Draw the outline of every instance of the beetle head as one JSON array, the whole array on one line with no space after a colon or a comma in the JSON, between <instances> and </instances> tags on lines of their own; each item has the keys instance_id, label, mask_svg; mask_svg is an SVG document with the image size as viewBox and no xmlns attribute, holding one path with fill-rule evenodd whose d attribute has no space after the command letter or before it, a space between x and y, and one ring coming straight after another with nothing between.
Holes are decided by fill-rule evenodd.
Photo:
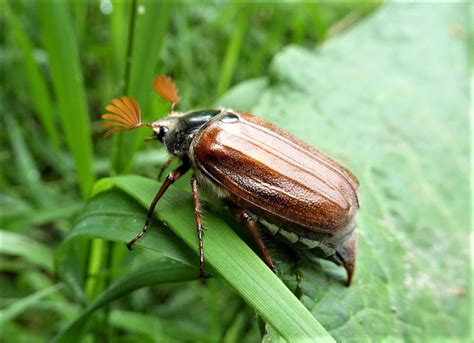
<instances>
[{"instance_id":1,"label":"beetle head","mask_svg":"<svg viewBox=\"0 0 474 343\"><path fill-rule=\"evenodd\" d=\"M171 112L165 117L150 123L145 123L141 121L141 110L137 102L134 98L130 98L123 96L119 99L113 99L112 104L106 107L108 113L103 115L102 118L110 121L103 124L102 127L112 127L103 135L106 137L117 132L121 131L134 129L139 127L146 126L153 130L153 136L148 139L158 140L164 144L170 154L177 156L182 156L188 153L191 142L196 132L204 125L222 111L216 110L207 110L194 112L185 114L173 111L180 99L176 87L170 78L166 76L157 76L153 83L154 89L161 98L167 101L171 104Z\"/></svg>"},{"instance_id":2,"label":"beetle head","mask_svg":"<svg viewBox=\"0 0 474 343\"><path fill-rule=\"evenodd\" d=\"M216 115L221 112L218 110L205 110L182 114L184 113L173 112L166 117L149 124L154 132L153 138L161 141L166 147L169 153L176 156L182 156L188 153L190 145L196 133L204 125Z\"/></svg>"},{"instance_id":3,"label":"beetle head","mask_svg":"<svg viewBox=\"0 0 474 343\"><path fill-rule=\"evenodd\" d=\"M166 143L174 133L177 129L179 125L179 121L180 113L172 112L171 114L164 118L154 121L150 125L153 131L153 138L158 140L166 145Z\"/></svg>"},{"instance_id":4,"label":"beetle head","mask_svg":"<svg viewBox=\"0 0 474 343\"><path fill-rule=\"evenodd\" d=\"M113 99L111 105L106 106L106 110L110 113L103 114L102 119L110 120L102 125L103 128L111 127L103 136L106 137L117 132L133 129L144 126L150 127L154 132L152 139L155 138L163 142L168 132L176 126L177 121L174 117L174 108L180 99L177 89L171 78L164 76L159 76L154 79L153 85L155 90L160 97L171 104L171 115L161 120L156 121L152 123L145 123L141 121L141 110L136 100L132 97L130 98L123 96L119 99Z\"/></svg>"}]
</instances>

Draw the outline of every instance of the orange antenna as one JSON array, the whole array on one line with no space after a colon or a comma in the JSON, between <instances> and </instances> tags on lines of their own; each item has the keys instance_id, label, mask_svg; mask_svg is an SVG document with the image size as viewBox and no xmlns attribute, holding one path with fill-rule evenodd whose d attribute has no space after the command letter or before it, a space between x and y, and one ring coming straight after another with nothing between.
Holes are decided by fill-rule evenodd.
<instances>
[{"instance_id":1,"label":"orange antenna","mask_svg":"<svg viewBox=\"0 0 474 343\"><path fill-rule=\"evenodd\" d=\"M154 89L160 97L166 101L170 102L172 106L172 110L174 109L175 105L179 102L180 98L178 91L174 83L170 77L162 75L155 78L153 82Z\"/></svg>"},{"instance_id":2,"label":"orange antenna","mask_svg":"<svg viewBox=\"0 0 474 343\"><path fill-rule=\"evenodd\" d=\"M121 100L117 99L112 100L113 104L109 105L104 108L111 113L103 114L102 118L106 120L111 120L101 125L105 128L112 127L103 136L104 138L121 131L134 129L138 127L145 126L151 127L150 124L142 123L141 118L141 110L137 102L133 97L129 98L122 95Z\"/></svg>"}]
</instances>

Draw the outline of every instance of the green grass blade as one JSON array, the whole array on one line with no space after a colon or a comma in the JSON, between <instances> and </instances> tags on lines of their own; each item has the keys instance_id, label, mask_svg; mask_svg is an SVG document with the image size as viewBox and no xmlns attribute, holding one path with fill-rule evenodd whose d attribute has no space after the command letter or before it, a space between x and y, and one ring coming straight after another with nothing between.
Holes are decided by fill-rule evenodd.
<instances>
[{"instance_id":1,"label":"green grass blade","mask_svg":"<svg viewBox=\"0 0 474 343\"><path fill-rule=\"evenodd\" d=\"M150 120L154 117L148 111L150 107L152 96L156 96L153 91L152 83L155 76L154 70L159 59L163 42L167 29L169 18L170 4L165 2L143 1L136 2L134 21L131 25L133 32L130 56L126 56L130 64L125 68L129 68L128 76L128 80L125 80L126 86L126 95L133 96L137 99L142 109L143 116L144 120ZM121 173L129 171L135 153L146 137L150 135L149 130L139 130L120 134L116 140L117 145L112 156L112 164L116 172Z\"/></svg>"},{"instance_id":2,"label":"green grass blade","mask_svg":"<svg viewBox=\"0 0 474 343\"><path fill-rule=\"evenodd\" d=\"M327 332L288 289L277 276L273 274L253 251L221 220L209 213L205 213L205 222L208 229L205 233L204 242L206 260L208 264L208 271L210 266L227 281L241 296L252 307L268 322L276 329L281 336L288 340L313 341L319 337L319 341L333 341L331 337ZM158 217L168 225L190 248L197 252L198 244L191 196L171 189L158 205ZM100 180L95 188L94 195L115 186L121 189L134 198L144 206L148 206L152 199L158 186L158 182L140 177L132 176L125 176ZM147 236L141 244L146 244ZM94 230L99 234L101 230ZM149 245L153 249L157 248Z\"/></svg>"},{"instance_id":3,"label":"green grass blade","mask_svg":"<svg viewBox=\"0 0 474 343\"><path fill-rule=\"evenodd\" d=\"M135 290L148 286L171 282L179 282L192 280L196 278L196 269L194 268L177 263L171 263L168 261L157 262L144 266L133 272L118 280L102 293L100 297L96 300L73 321L55 340L58 342L69 342L76 339L81 336L92 313L97 310L115 300Z\"/></svg>"},{"instance_id":4,"label":"green grass blade","mask_svg":"<svg viewBox=\"0 0 474 343\"><path fill-rule=\"evenodd\" d=\"M124 71L126 60L127 41L123 38L130 32L129 23L127 19L127 14L131 3L129 0L128 2L120 0L112 0L113 11L110 17L109 25L111 34L112 47L113 71L112 75L108 75L115 83L113 90L117 92L125 88Z\"/></svg>"},{"instance_id":5,"label":"green grass blade","mask_svg":"<svg viewBox=\"0 0 474 343\"><path fill-rule=\"evenodd\" d=\"M39 291L21 299L12 304L4 310L0 311L0 326L2 326L9 321L13 319L27 309L34 306L38 303L44 298L59 291L61 288L61 284L57 284L49 288Z\"/></svg>"},{"instance_id":6,"label":"green grass blade","mask_svg":"<svg viewBox=\"0 0 474 343\"><path fill-rule=\"evenodd\" d=\"M243 7L239 7L239 11L236 20L236 26L226 52L221 71L219 82L217 88L217 93L220 97L229 87L231 83L234 72L239 56L240 51L247 27L249 19L249 11L245 10L245 5L241 6Z\"/></svg>"},{"instance_id":7,"label":"green grass blade","mask_svg":"<svg viewBox=\"0 0 474 343\"><path fill-rule=\"evenodd\" d=\"M8 1L5 4L5 12L6 18L14 34L19 47L21 48L25 70L25 74L29 84L29 88L31 92L31 99L35 108L36 113L47 134L52 145L57 148L59 147L59 139L55 123L53 106L46 82L40 71L38 64L34 57L34 50L33 45L23 28L17 15L12 12L9 6Z\"/></svg>"},{"instance_id":8,"label":"green grass blade","mask_svg":"<svg viewBox=\"0 0 474 343\"><path fill-rule=\"evenodd\" d=\"M56 205L52 204L47 207L35 209L29 208L22 208L18 210L11 211L11 210L6 211L6 210L0 212L0 221L6 231L11 230L19 232L30 227L43 225L60 220L67 220L76 216L83 208L83 204L79 202L63 203L60 207Z\"/></svg>"},{"instance_id":9,"label":"green grass blade","mask_svg":"<svg viewBox=\"0 0 474 343\"><path fill-rule=\"evenodd\" d=\"M161 342L174 342L178 341L164 332L171 330L169 322L164 322L154 314L143 314L135 312L119 310L111 310L109 321L112 327L131 333L134 337L143 336L137 339L141 342L155 342L159 340ZM181 332L181 337L185 337L190 341L198 341L190 337L189 333L184 333L179 329L174 332Z\"/></svg>"},{"instance_id":10,"label":"green grass blade","mask_svg":"<svg viewBox=\"0 0 474 343\"><path fill-rule=\"evenodd\" d=\"M50 71L58 103L59 110L66 141L75 161L79 184L82 196L86 197L92 185L93 179L93 167L90 122L85 91L83 86L82 73L79 58L77 43L68 9L68 4L64 2L41 1L39 6L44 45L48 53Z\"/></svg>"},{"instance_id":11,"label":"green grass blade","mask_svg":"<svg viewBox=\"0 0 474 343\"><path fill-rule=\"evenodd\" d=\"M100 239L93 239L90 246L89 262L88 269L87 273L88 277L85 284L85 292L88 298L90 299L94 298L99 291L100 291L102 286L101 279L97 277L103 267L104 260L108 252L106 250L106 242Z\"/></svg>"},{"instance_id":12,"label":"green grass blade","mask_svg":"<svg viewBox=\"0 0 474 343\"><path fill-rule=\"evenodd\" d=\"M16 181L25 186L28 190L28 195L36 205L45 205L51 202L51 197L48 189L42 182L39 171L34 158L28 148L21 130L20 126L15 117L11 116L4 116L6 131L13 154L16 171Z\"/></svg>"},{"instance_id":13,"label":"green grass blade","mask_svg":"<svg viewBox=\"0 0 474 343\"><path fill-rule=\"evenodd\" d=\"M50 249L46 246L24 235L2 230L0 232L0 253L8 255L19 256L23 258L27 261L44 269L49 272L53 272L53 255Z\"/></svg>"}]
</instances>

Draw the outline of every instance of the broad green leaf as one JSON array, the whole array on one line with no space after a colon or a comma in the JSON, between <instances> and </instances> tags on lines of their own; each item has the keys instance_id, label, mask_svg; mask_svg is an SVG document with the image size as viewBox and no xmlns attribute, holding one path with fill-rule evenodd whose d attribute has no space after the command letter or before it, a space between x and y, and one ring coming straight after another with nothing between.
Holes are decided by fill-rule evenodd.
<instances>
[{"instance_id":1,"label":"broad green leaf","mask_svg":"<svg viewBox=\"0 0 474 343\"><path fill-rule=\"evenodd\" d=\"M115 241L126 242L130 241L142 228L146 214L146 210L130 197L116 190L108 190L109 191L100 193L89 202L80 217L78 218L74 229L62 245L74 244L74 240L81 237L86 238L98 238ZM196 255L179 240L167 227L155 220L150 228L146 238L139 245L149 249L153 249L168 257L185 264L194 266L198 262ZM107 190L108 186L114 186L109 179L103 179L96 184L95 191L100 191ZM127 250L126 245L123 243L123 250Z\"/></svg>"},{"instance_id":2,"label":"broad green leaf","mask_svg":"<svg viewBox=\"0 0 474 343\"><path fill-rule=\"evenodd\" d=\"M231 108L238 108L243 111L248 111L258 102L260 95L268 86L268 82L266 78L256 78L241 83L231 89L221 98L217 102L217 107L222 106L224 103L226 107Z\"/></svg>"},{"instance_id":3,"label":"broad green leaf","mask_svg":"<svg viewBox=\"0 0 474 343\"><path fill-rule=\"evenodd\" d=\"M39 15L41 23L42 36L48 55L51 76L58 103L58 107L67 144L74 158L81 194L85 198L89 192L93 182L93 168L90 120L85 91L83 85L82 75L76 38L66 2L39 1Z\"/></svg>"},{"instance_id":4,"label":"broad green leaf","mask_svg":"<svg viewBox=\"0 0 474 343\"><path fill-rule=\"evenodd\" d=\"M322 341L333 341L323 328L279 279L270 270L262 261L224 222L206 211L205 218L206 230L204 240L205 253L208 271L214 271L225 279L241 296L250 305L286 339L298 339L302 341L312 341L316 336ZM170 189L160 202L156 213L158 218L164 223L195 252L199 250L192 204L192 198L190 194ZM96 185L93 194L96 198L101 196L99 192L108 192L112 186L117 187L134 198L143 206L147 207L153 198L159 184L152 180L134 176L124 176L100 180ZM109 227L117 233L115 240L129 241L130 237L125 237L114 227L124 219L119 212L115 219L115 214L104 212L104 214L112 214L111 219L116 222L108 222ZM98 225L94 228L90 228L90 234L100 236L102 231L107 225ZM147 242L153 235L148 235L141 244L146 247L159 251L159 245L153 245ZM72 232L73 236L77 230L84 230L88 225L81 220ZM97 201L95 207L98 213L102 212L101 205L102 201ZM126 212L127 206L124 202L122 206Z\"/></svg>"},{"instance_id":5,"label":"broad green leaf","mask_svg":"<svg viewBox=\"0 0 474 343\"><path fill-rule=\"evenodd\" d=\"M163 283L172 282L188 281L196 278L196 269L178 263L160 262L155 262L149 265L142 266L136 271L131 273L116 281L107 289L92 303L56 338L56 342L70 342L71 340L78 339L82 334L92 313L98 309L106 305L112 301L142 287L155 285Z\"/></svg>"},{"instance_id":6,"label":"broad green leaf","mask_svg":"<svg viewBox=\"0 0 474 343\"><path fill-rule=\"evenodd\" d=\"M389 4L354 29L330 41L316 52L294 47L287 48L273 59L269 78L273 83L263 90L251 112L268 119L336 158L349 167L360 180L360 213L358 219L359 242L357 268L353 285L349 288L342 288L334 274L339 272L338 268L328 263L308 257L300 262L302 301L337 341L430 341L467 340L469 336L470 301L465 293L470 289L469 248L467 241L469 230L469 132L468 5L464 3L444 4ZM227 99L235 109L239 98Z\"/></svg>"}]
</instances>

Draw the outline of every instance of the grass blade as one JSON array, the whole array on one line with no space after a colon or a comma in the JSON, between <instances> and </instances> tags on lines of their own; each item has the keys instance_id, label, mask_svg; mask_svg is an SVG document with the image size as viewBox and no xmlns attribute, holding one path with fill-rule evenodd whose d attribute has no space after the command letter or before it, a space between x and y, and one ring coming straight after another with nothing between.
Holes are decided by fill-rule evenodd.
<instances>
[{"instance_id":1,"label":"grass blade","mask_svg":"<svg viewBox=\"0 0 474 343\"><path fill-rule=\"evenodd\" d=\"M53 272L53 256L48 247L34 240L27 237L27 236L11 232L0 230L0 253L9 255L20 256L32 264L40 266L49 272Z\"/></svg>"},{"instance_id":2,"label":"grass blade","mask_svg":"<svg viewBox=\"0 0 474 343\"><path fill-rule=\"evenodd\" d=\"M111 75L108 75L112 80L114 84L113 91L116 92L125 88L124 72L125 68L127 48L127 42L125 39L130 31L129 25L130 23L127 19L127 14L130 7L130 2L126 2L121 0L112 0L113 11L111 16L110 14L110 20L109 25L111 34L112 48L112 56L113 60L112 63L113 67Z\"/></svg>"},{"instance_id":3,"label":"grass blade","mask_svg":"<svg viewBox=\"0 0 474 343\"><path fill-rule=\"evenodd\" d=\"M34 158L28 148L21 130L20 126L15 117L11 116L4 116L6 131L11 148L13 153L16 170L16 175L17 181L28 189L28 195L36 205L46 205L51 202L51 195L48 188L43 184Z\"/></svg>"},{"instance_id":4,"label":"grass blade","mask_svg":"<svg viewBox=\"0 0 474 343\"><path fill-rule=\"evenodd\" d=\"M69 148L74 158L82 197L86 197L92 185L93 179L93 172L92 147L89 115L88 111L85 91L83 85L77 42L66 2L41 1L39 5L41 25L43 32L43 40L48 54L50 70L54 88L58 102L58 106L66 140Z\"/></svg>"},{"instance_id":5,"label":"grass blade","mask_svg":"<svg viewBox=\"0 0 474 343\"><path fill-rule=\"evenodd\" d=\"M130 23L130 28L133 32L130 56L126 56L129 61L128 67L129 72L124 74L129 76L125 81L126 95L133 95L139 102L144 114L143 118L146 121L151 119L148 112L153 94L152 82L155 75L154 70L159 58L161 49L168 25L169 18L170 4L165 2L156 2L148 0L132 2L137 5L132 10L136 11L135 16L131 16L135 21ZM121 173L129 171L135 152L143 141L150 133L146 130L138 130L123 134L119 134L116 140L117 147L113 150L112 164L116 172Z\"/></svg>"},{"instance_id":6,"label":"grass blade","mask_svg":"<svg viewBox=\"0 0 474 343\"><path fill-rule=\"evenodd\" d=\"M330 335L288 289L277 276L272 273L260 259L225 223L207 212L205 216L207 230L204 239L205 254L207 263L235 289L247 303L251 306L287 340L312 341L318 338L322 341L333 341ZM197 252L198 246L192 202L190 195L183 196L183 192L177 192L171 189L160 202L158 209L158 217L168 225L190 248ZM132 176L122 176L113 178L103 179L96 184L94 194L107 190L114 186L120 188L144 206L148 206L158 186L158 182L140 177Z\"/></svg>"},{"instance_id":7,"label":"grass blade","mask_svg":"<svg viewBox=\"0 0 474 343\"><path fill-rule=\"evenodd\" d=\"M4 310L0 311L0 326L2 326L9 321L13 319L27 309L35 305L39 302L44 298L52 294L53 294L61 289L61 284L58 284L51 287L37 292L33 294L19 300L14 303Z\"/></svg>"},{"instance_id":8,"label":"grass blade","mask_svg":"<svg viewBox=\"0 0 474 343\"><path fill-rule=\"evenodd\" d=\"M38 64L34 57L34 48L29 38L21 25L18 17L10 9L8 2L5 2L5 10L6 18L15 36L17 42L22 51L26 77L29 83L29 88L31 92L31 99L35 108L36 113L48 136L51 143L55 148L59 148L59 139L55 124L54 111L50 95L44 78L40 71Z\"/></svg>"},{"instance_id":9,"label":"grass blade","mask_svg":"<svg viewBox=\"0 0 474 343\"><path fill-rule=\"evenodd\" d=\"M162 262L155 262L149 265L144 266L120 279L115 282L106 290L85 310L54 340L58 342L69 342L72 340L77 340L81 335L87 324L88 320L93 312L108 304L112 301L121 297L135 290L148 286L171 282L189 281L196 278L196 269L176 263L171 263L167 260Z\"/></svg>"},{"instance_id":10,"label":"grass blade","mask_svg":"<svg viewBox=\"0 0 474 343\"><path fill-rule=\"evenodd\" d=\"M248 23L249 16L249 12L244 7L240 7L237 17L236 22L236 27L233 33L230 43L227 48L226 54L224 60L217 89L218 96L221 96L230 86L240 51L247 27Z\"/></svg>"}]
</instances>

